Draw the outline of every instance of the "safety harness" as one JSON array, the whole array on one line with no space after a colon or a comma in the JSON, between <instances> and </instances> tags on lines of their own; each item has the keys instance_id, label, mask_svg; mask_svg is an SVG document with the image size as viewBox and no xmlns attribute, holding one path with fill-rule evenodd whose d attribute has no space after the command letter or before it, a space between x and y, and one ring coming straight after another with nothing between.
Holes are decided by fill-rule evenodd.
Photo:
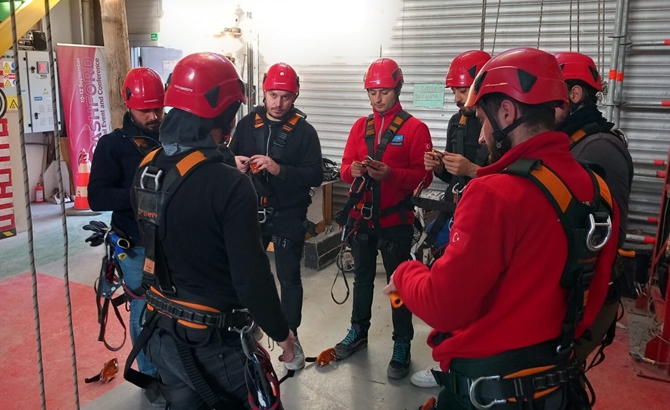
<instances>
[{"instance_id":1,"label":"safety harness","mask_svg":"<svg viewBox=\"0 0 670 410\"><path fill-rule=\"evenodd\" d=\"M84 241L89 242L91 246L98 246L104 244L104 252L99 275L93 286L96 296L97 318L100 329L98 338L109 351L118 351L124 346L127 335L127 330L119 310L119 306L123 305L134 297L139 297L123 283L123 273L117 259L123 260L126 256L126 251L130 246L129 241L116 233L102 221L91 221L82 229L94 232ZM109 315L109 306L113 308L115 315L123 330L123 339L118 346L111 346L106 339L106 331ZM124 293L115 296L116 292L123 288Z\"/></svg>"},{"instance_id":2,"label":"safety harness","mask_svg":"<svg viewBox=\"0 0 670 410\"><path fill-rule=\"evenodd\" d=\"M609 189L602 178L585 166L593 185L594 197L591 202L582 202L576 199L573 193L557 174L537 159L522 158L509 165L503 172L529 179L542 191L555 209L567 238L568 244L567 260L560 281L560 286L568 291L567 312L562 324L557 347L555 342L547 342L556 347L554 364L520 371L508 374L470 378L454 373L434 372L436 379L453 393L468 397L475 408L484 409L510 402L531 402L556 390L562 385L574 382L580 377L586 382L591 394L590 404L585 389L570 387L570 394L575 394L576 400L593 405L595 396L579 365L573 361L573 347L576 329L583 317L588 298L590 283L595 274L595 268L600 252L611 237L612 229L612 201ZM530 347L528 352L535 351L536 347Z\"/></svg>"},{"instance_id":3,"label":"safety harness","mask_svg":"<svg viewBox=\"0 0 670 410\"><path fill-rule=\"evenodd\" d=\"M570 136L571 142L571 150L590 137L601 133L608 134L621 141L624 147L628 148L628 141L624 133L620 130L614 128L614 124L609 122L601 123L594 122L586 124L576 131ZM604 349L612 344L614 340L616 332L616 325L623 315L623 307L622 313L615 315L614 319L610 324L599 346L590 363L586 368L587 371L603 362L605 358ZM624 270L620 266L616 266L620 261L620 256L618 255L613 268L610 281L611 286L606 303L611 299L620 297L619 291L616 287ZM627 161L629 187L632 183L634 172L632 160L629 155L625 156Z\"/></svg>"},{"instance_id":4,"label":"safety harness","mask_svg":"<svg viewBox=\"0 0 670 410\"><path fill-rule=\"evenodd\" d=\"M176 332L177 327L206 331L213 335L230 338L230 332L238 332L247 359L248 373L260 374L270 378L261 383L256 379L251 380L251 384L266 385L268 398L275 397L266 401L267 406L258 406L250 391L249 400L252 407L263 409L276 409L279 405L278 381L274 372L256 371L258 366L263 366L257 358L262 355L251 333L253 321L246 309L241 309L223 312L211 306L200 298L176 287L170 272L169 260L163 250L162 242L166 234L166 216L169 203L184 181L198 169L206 164L230 162L230 158L217 149L194 150L166 171L154 166L163 148L158 148L145 157L139 167L139 186L134 186L137 203L136 219L145 239L145 260L143 268L143 286L146 290L147 312L146 322L125 364L124 377L129 381L143 388L161 390L169 400L169 393L161 389L157 379L133 370L131 366L137 355L145 347L157 325L173 336L181 361L194 388L206 403L214 409L245 409L229 393L212 387L199 369L190 343L182 339Z\"/></svg>"},{"instance_id":5,"label":"safety harness","mask_svg":"<svg viewBox=\"0 0 670 410\"><path fill-rule=\"evenodd\" d=\"M265 134L265 122L260 114L256 112L254 118L254 129L253 133L256 143L258 152L272 157L275 161L279 163L282 157L282 153L288 138L298 123L306 118L305 114L295 108L293 113L285 123L281 127L273 142L272 150L270 148L269 143L271 136L269 134L266 141ZM268 176L266 172L259 172L252 174L253 184L258 194L259 199L258 210L259 221L262 225L266 223L271 219L275 212L274 208L268 207L268 198L274 195L268 181ZM270 133L272 132L270 127L268 127ZM273 151L271 156L270 151Z\"/></svg>"},{"instance_id":6,"label":"safety harness","mask_svg":"<svg viewBox=\"0 0 670 410\"><path fill-rule=\"evenodd\" d=\"M444 252L447 244L443 245L438 248L434 247L438 235L449 221L453 215L467 183L465 177L461 176L453 176L453 183L451 192L442 193L438 198L433 198L436 195L426 194L425 185L425 180L422 180L415 190L412 199L412 203L423 210L439 212L430 230L425 231L421 230L421 235L416 245L416 249L413 249L413 255L417 255L425 249L430 249L433 262L441 256ZM452 145L452 152L461 155L465 156L464 142L467 131L467 125L468 117L461 115L455 131L455 140ZM448 194L451 194L452 201L445 200Z\"/></svg>"},{"instance_id":7,"label":"safety harness","mask_svg":"<svg viewBox=\"0 0 670 410\"><path fill-rule=\"evenodd\" d=\"M342 209L336 213L335 221L343 230L341 247L336 260L338 268L331 290L331 298L338 304L344 304L349 297L350 291L348 282L344 273L353 268L351 252L349 245L350 239L355 237L367 222L372 220L374 229L378 231L381 227L380 218L399 212L401 221L407 220L406 211L412 208L411 195L407 197L397 204L387 208L381 209L381 182L374 179L367 175L355 178L350 187L347 201ZM365 140L368 151L368 157L380 161L388 145L411 115L404 110L400 110L385 130L375 152L374 147L375 132L374 123L374 113L368 116L366 122ZM342 275L346 289L346 297L339 302L333 294L333 289L340 273ZM397 244L380 238L377 245L378 249L386 248L391 253L397 252ZM360 215L353 223L349 223L349 212L355 208L360 211ZM367 192L372 192L372 201L365 201Z\"/></svg>"}]
</instances>

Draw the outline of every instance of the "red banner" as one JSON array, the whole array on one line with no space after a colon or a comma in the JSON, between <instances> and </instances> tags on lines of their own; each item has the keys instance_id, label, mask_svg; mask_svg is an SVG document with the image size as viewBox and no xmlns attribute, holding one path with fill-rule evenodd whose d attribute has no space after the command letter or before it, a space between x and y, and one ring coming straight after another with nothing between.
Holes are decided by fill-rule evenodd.
<instances>
[{"instance_id":1,"label":"red banner","mask_svg":"<svg viewBox=\"0 0 670 410\"><path fill-rule=\"evenodd\" d=\"M57 54L60 90L64 113L65 123L69 146L73 181L78 182L78 164L83 152L90 159L100 137L112 131L112 125L110 119L108 86L106 68L106 61L103 47L59 44L57 48Z\"/></svg>"}]
</instances>

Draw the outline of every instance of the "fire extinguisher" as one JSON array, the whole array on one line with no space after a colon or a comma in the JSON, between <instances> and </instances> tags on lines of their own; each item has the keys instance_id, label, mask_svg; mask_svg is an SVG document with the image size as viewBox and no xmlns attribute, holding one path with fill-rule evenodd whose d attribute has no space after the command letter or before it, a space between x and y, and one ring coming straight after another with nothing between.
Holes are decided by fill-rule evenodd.
<instances>
[{"instance_id":1,"label":"fire extinguisher","mask_svg":"<svg viewBox=\"0 0 670 410\"><path fill-rule=\"evenodd\" d=\"M44 189L41 181L36 184L35 191L35 203L43 203L44 201Z\"/></svg>"}]
</instances>

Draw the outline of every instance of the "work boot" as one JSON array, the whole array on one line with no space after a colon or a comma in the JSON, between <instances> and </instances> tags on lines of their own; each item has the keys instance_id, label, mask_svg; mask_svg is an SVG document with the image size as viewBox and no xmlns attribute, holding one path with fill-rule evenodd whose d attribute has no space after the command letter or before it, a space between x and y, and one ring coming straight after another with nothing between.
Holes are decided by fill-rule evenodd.
<instances>
[{"instance_id":1,"label":"work boot","mask_svg":"<svg viewBox=\"0 0 670 410\"><path fill-rule=\"evenodd\" d=\"M394 342L393 355L387 369L387 377L394 379L401 379L405 377L409 374L409 369L411 356L410 351L411 345L409 341L397 340Z\"/></svg>"},{"instance_id":2,"label":"work boot","mask_svg":"<svg viewBox=\"0 0 670 410\"><path fill-rule=\"evenodd\" d=\"M362 330L360 326L353 324L349 330L347 336L339 343L335 347L335 355L338 360L341 360L349 357L356 352L367 347L368 339L367 331Z\"/></svg>"},{"instance_id":3,"label":"work boot","mask_svg":"<svg viewBox=\"0 0 670 410\"><path fill-rule=\"evenodd\" d=\"M305 366L305 358L304 351L297 337L296 336L294 347L294 359L290 362L285 363L286 370L302 370Z\"/></svg>"}]
</instances>

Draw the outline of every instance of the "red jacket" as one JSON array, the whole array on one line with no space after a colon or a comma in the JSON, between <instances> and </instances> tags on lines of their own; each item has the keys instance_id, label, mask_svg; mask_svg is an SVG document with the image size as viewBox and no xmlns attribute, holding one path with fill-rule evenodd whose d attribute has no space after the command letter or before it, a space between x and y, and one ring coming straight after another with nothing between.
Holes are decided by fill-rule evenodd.
<instances>
[{"instance_id":1,"label":"red jacket","mask_svg":"<svg viewBox=\"0 0 670 410\"><path fill-rule=\"evenodd\" d=\"M536 136L512 149L498 162L478 170L479 178L470 181L456 211L449 245L445 253L430 269L416 261L402 263L396 270L393 279L404 302L410 310L434 329L428 340L435 360L440 362L442 370L447 371L452 358L481 358L547 341L558 337L566 311L567 292L558 285L567 257L567 239L555 211L546 196L527 178L498 173L518 158L538 158L561 177L579 200L591 200L593 196L592 184L587 173L574 159L569 150L570 142L563 133L548 132ZM606 296L611 268L617 248L618 212L614 205L612 237L601 252L592 281L584 318L577 330L577 337L591 325ZM453 336L436 347L432 342L435 332L451 332Z\"/></svg>"},{"instance_id":2,"label":"red jacket","mask_svg":"<svg viewBox=\"0 0 670 410\"><path fill-rule=\"evenodd\" d=\"M422 179L426 178L426 187L432 182L432 174L425 171L423 161L424 153L432 149L431 137L427 126L417 118L411 117L399 129L393 142L389 142L380 160L391 168L391 175L381 182L381 209L387 208L397 204L413 192ZM342 179L348 183L352 183L354 179L351 174L350 169L352 161L363 161L368 152L365 136L367 117L362 117L355 122L348 137L343 155L340 173ZM375 151L381 136L388 126L402 108L399 101L393 108L382 115L374 111L376 137L374 143ZM401 224L400 213L394 213L380 219L381 227L395 226ZM408 209L405 223L410 225L413 221L413 211ZM354 209L349 214L356 219L360 214L358 210ZM371 201L371 192L367 192L365 201Z\"/></svg>"}]
</instances>

